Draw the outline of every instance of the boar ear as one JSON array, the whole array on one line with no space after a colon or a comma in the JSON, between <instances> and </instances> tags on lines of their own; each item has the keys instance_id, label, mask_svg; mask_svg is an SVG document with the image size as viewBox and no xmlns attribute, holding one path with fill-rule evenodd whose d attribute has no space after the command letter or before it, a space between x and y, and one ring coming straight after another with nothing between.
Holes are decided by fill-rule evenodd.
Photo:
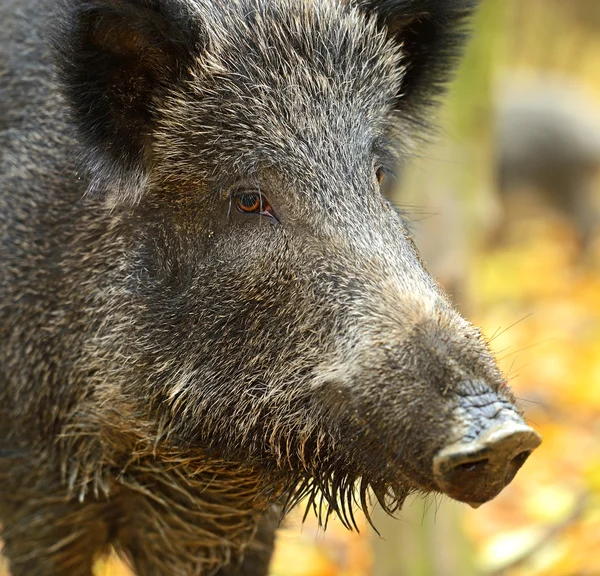
<instances>
[{"instance_id":1,"label":"boar ear","mask_svg":"<svg viewBox=\"0 0 600 576\"><path fill-rule=\"evenodd\" d=\"M380 24L401 48L403 56L403 64L406 68L398 101L399 111L418 117L424 105L430 104L443 92L444 86L449 79L467 36L465 23L476 7L478 0L356 0L356 4L365 12L374 14Z\"/></svg>"},{"instance_id":2,"label":"boar ear","mask_svg":"<svg viewBox=\"0 0 600 576\"><path fill-rule=\"evenodd\" d=\"M112 201L136 202L139 198L149 177L152 153L152 135L161 98L170 87L183 78L195 56L202 50L204 35L190 4L180 0L63 0L59 21L54 40L58 74L83 151L84 158L92 178L90 188L113 196Z\"/></svg>"}]
</instances>

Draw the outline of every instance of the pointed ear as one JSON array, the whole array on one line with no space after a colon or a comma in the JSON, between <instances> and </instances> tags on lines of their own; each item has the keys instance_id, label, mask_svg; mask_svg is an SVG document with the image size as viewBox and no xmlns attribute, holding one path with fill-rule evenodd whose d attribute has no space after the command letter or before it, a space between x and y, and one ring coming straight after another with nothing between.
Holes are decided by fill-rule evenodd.
<instances>
[{"instance_id":1,"label":"pointed ear","mask_svg":"<svg viewBox=\"0 0 600 576\"><path fill-rule=\"evenodd\" d=\"M424 109L444 91L445 85L449 79L468 35L466 31L466 21L472 14L478 4L477 0L355 0L357 6L365 12L375 15L379 24L400 47L403 55L403 64L406 68L398 101L399 110L418 120Z\"/></svg>"},{"instance_id":2,"label":"pointed ear","mask_svg":"<svg viewBox=\"0 0 600 576\"><path fill-rule=\"evenodd\" d=\"M183 80L196 56L201 53L205 36L193 11L193 4L178 0L97 0L93 1L63 0L54 42L58 74L83 151L84 159L92 175L91 190L113 195L112 200L135 202L140 198L149 176L152 157L152 138L157 112L162 97L170 87Z\"/></svg>"}]
</instances>

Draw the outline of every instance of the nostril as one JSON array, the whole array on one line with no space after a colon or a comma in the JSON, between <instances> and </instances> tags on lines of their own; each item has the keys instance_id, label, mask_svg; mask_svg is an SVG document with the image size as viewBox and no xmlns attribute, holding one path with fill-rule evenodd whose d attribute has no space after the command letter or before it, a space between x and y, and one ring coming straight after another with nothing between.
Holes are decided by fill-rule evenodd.
<instances>
[{"instance_id":1,"label":"nostril","mask_svg":"<svg viewBox=\"0 0 600 576\"><path fill-rule=\"evenodd\" d=\"M485 468L489 463L489 459L483 459L479 460L466 462L459 464L454 467L455 472L473 473L477 473Z\"/></svg>"},{"instance_id":2,"label":"nostril","mask_svg":"<svg viewBox=\"0 0 600 576\"><path fill-rule=\"evenodd\" d=\"M527 450L522 452L513 458L510 462L507 468L507 473L505 481L507 485L509 483L512 481L516 474L531 454L531 450Z\"/></svg>"}]
</instances>

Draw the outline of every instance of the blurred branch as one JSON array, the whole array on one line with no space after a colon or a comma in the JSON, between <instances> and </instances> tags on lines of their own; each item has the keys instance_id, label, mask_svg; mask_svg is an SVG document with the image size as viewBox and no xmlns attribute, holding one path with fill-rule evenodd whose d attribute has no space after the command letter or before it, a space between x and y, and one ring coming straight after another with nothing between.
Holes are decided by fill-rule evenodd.
<instances>
[{"instance_id":1,"label":"blurred branch","mask_svg":"<svg viewBox=\"0 0 600 576\"><path fill-rule=\"evenodd\" d=\"M521 554L503 566L487 573L487 576L504 576L512 569L520 567L525 564L550 542L558 537L567 529L581 518L586 509L590 495L588 490L580 495L573 509L569 515L559 523L549 526L546 531L535 544Z\"/></svg>"}]
</instances>

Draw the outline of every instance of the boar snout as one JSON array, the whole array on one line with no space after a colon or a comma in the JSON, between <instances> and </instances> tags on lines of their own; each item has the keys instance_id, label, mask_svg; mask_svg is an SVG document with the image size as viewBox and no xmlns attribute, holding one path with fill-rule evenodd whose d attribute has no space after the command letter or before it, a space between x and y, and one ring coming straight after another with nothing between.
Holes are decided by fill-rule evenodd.
<instances>
[{"instance_id":1,"label":"boar snout","mask_svg":"<svg viewBox=\"0 0 600 576\"><path fill-rule=\"evenodd\" d=\"M434 458L433 463L434 478L441 491L453 498L476 507L494 498L510 483L529 456L541 443L541 436L527 425L512 407L489 392L461 398L458 418L468 431L461 439L450 444L440 450ZM486 402L481 404L481 398L485 398Z\"/></svg>"}]
</instances>

